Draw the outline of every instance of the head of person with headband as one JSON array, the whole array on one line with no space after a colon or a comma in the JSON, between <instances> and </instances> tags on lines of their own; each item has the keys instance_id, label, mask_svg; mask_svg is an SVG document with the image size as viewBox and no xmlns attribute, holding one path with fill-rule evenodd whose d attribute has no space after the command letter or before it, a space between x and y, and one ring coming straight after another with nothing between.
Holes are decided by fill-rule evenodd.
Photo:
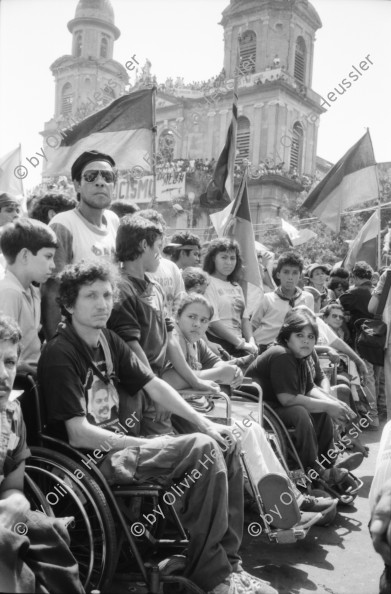
<instances>
[{"instance_id":1,"label":"head of person with headband","mask_svg":"<svg viewBox=\"0 0 391 594\"><path fill-rule=\"evenodd\" d=\"M110 206L116 181L115 161L111 156L94 150L84 152L76 159L71 168L71 175L80 205L93 209L102 210Z\"/></svg>"}]
</instances>

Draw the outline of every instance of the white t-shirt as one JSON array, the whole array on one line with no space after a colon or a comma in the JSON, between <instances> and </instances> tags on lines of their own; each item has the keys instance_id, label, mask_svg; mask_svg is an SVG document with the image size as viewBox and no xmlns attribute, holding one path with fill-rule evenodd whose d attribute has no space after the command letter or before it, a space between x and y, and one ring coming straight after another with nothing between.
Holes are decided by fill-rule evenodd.
<instances>
[{"instance_id":1,"label":"white t-shirt","mask_svg":"<svg viewBox=\"0 0 391 594\"><path fill-rule=\"evenodd\" d=\"M281 299L275 291L264 295L258 307L254 310L251 322L252 323L253 335L257 344L266 345L274 342L284 321L285 315L292 309L288 300ZM313 311L314 307L314 300L312 295L306 291L302 291L296 298L294 304L296 306L301 305L305 305Z\"/></svg>"},{"instance_id":2,"label":"white t-shirt","mask_svg":"<svg viewBox=\"0 0 391 594\"><path fill-rule=\"evenodd\" d=\"M61 271L65 265L78 262L83 259L98 259L103 258L114 261L115 247L116 236L119 224L119 218L115 213L109 210L104 210L103 220L104 226L100 228L91 223L81 215L77 206L75 209L57 214L50 220L50 225L56 233L59 244L55 254L56 272Z\"/></svg>"},{"instance_id":3,"label":"white t-shirt","mask_svg":"<svg viewBox=\"0 0 391 594\"><path fill-rule=\"evenodd\" d=\"M177 265L173 262L162 257L155 273L148 273L149 276L159 283L162 288L166 298L166 315L173 317L175 316L180 300L185 293L185 288L181 272Z\"/></svg>"},{"instance_id":4,"label":"white t-shirt","mask_svg":"<svg viewBox=\"0 0 391 594\"><path fill-rule=\"evenodd\" d=\"M231 282L222 280L211 276L210 281L205 293L205 297L210 301L214 309L214 314L211 322L218 321L223 322L226 328L231 331L240 338L242 338L242 318L249 318L248 312L245 306L245 301L242 289L237 283L233 284ZM211 328L209 333L214 334Z\"/></svg>"}]
</instances>

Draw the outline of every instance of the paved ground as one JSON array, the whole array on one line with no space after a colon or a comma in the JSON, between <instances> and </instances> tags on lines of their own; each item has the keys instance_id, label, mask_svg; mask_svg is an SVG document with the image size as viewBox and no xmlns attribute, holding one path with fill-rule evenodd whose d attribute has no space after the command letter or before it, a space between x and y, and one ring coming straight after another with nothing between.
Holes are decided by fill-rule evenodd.
<instances>
[{"instance_id":1,"label":"paved ground","mask_svg":"<svg viewBox=\"0 0 391 594\"><path fill-rule=\"evenodd\" d=\"M378 594L378 581L383 568L381 559L373 550L367 526L369 519L368 494L373 475L381 432L363 432L362 441L370 446L370 455L354 473L365 483L352 506L339 506L338 513L333 525L328 527L313 527L305 539L294 544L284 545L271 543L262 535L256 538L250 536L246 529L241 551L245 568L252 573L265 580L276 588L280 594L303 594L314 592L321 594ZM111 591L120 594L138 593L143 594L147 591L142 587L130 586L125 582L115 582Z\"/></svg>"},{"instance_id":2,"label":"paved ground","mask_svg":"<svg viewBox=\"0 0 391 594\"><path fill-rule=\"evenodd\" d=\"M313 527L305 539L291 545L270 544L263 536L257 538L251 537L246 532L241 551L247 569L271 584L282 594L304 594L308 592L316 592L320 594L378 594L378 581L383 568L381 559L373 550L367 527L369 519L368 496L370 485L372 481L381 432L365 432L361 440L370 447L370 455L354 473L365 483L352 506L339 506L337 518L331 527Z\"/></svg>"}]
</instances>

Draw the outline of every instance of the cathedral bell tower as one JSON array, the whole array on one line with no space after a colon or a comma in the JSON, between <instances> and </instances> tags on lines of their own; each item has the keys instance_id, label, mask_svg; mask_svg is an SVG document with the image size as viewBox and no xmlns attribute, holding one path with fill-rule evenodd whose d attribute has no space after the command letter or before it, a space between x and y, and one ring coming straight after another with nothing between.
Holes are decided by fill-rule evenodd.
<instances>
[{"instance_id":1,"label":"cathedral bell tower","mask_svg":"<svg viewBox=\"0 0 391 594\"><path fill-rule=\"evenodd\" d=\"M315 34L322 24L318 14L308 0L231 0L229 6L223 11L221 23L224 29L224 68L228 79L233 79L239 49L240 60L238 138L238 145L243 157L249 159L253 165L264 164L273 172L277 167L277 175L270 174L259 179L250 193L254 202L262 203L263 215L275 215L282 204L299 190L297 181L293 184L291 175L295 180L304 174L315 175L318 126L320 114L325 111L320 105L321 98L312 88L312 80ZM286 171L285 179L279 174Z\"/></svg>"},{"instance_id":2,"label":"cathedral bell tower","mask_svg":"<svg viewBox=\"0 0 391 594\"><path fill-rule=\"evenodd\" d=\"M86 117L99 110L112 101L125 93L125 87L128 83L128 73L124 66L113 59L114 42L120 37L120 30L114 25L114 13L110 0L79 0L75 13L75 17L68 23L68 29L72 35L72 54L61 56L50 67L55 80L55 102L54 117L46 123L43 134L45 138L52 136L55 129L65 129L81 121Z\"/></svg>"}]
</instances>

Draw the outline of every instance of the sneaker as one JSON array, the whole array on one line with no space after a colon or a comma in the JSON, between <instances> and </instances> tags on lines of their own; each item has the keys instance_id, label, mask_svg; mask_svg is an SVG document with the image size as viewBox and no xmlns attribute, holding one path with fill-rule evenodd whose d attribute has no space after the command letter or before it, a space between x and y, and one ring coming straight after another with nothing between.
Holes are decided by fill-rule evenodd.
<instances>
[{"instance_id":1,"label":"sneaker","mask_svg":"<svg viewBox=\"0 0 391 594\"><path fill-rule=\"evenodd\" d=\"M357 469L360 466L364 459L364 455L360 452L356 452L347 456L343 456L335 465L335 468L342 468L346 469L350 472Z\"/></svg>"},{"instance_id":2,"label":"sneaker","mask_svg":"<svg viewBox=\"0 0 391 594\"><path fill-rule=\"evenodd\" d=\"M344 468L339 468L334 467L325 470L321 474L321 478L331 486L333 485L337 485L343 481L348 475L348 470Z\"/></svg>"},{"instance_id":3,"label":"sneaker","mask_svg":"<svg viewBox=\"0 0 391 594\"><path fill-rule=\"evenodd\" d=\"M223 582L219 584L212 590L207 593L209 594L239 594L235 584L231 578L232 574L226 578Z\"/></svg>"},{"instance_id":4,"label":"sneaker","mask_svg":"<svg viewBox=\"0 0 391 594\"><path fill-rule=\"evenodd\" d=\"M316 512L323 512L328 511L335 505L338 500L330 497L316 497L309 495L304 495L304 500L300 506L301 511Z\"/></svg>"},{"instance_id":5,"label":"sneaker","mask_svg":"<svg viewBox=\"0 0 391 594\"><path fill-rule=\"evenodd\" d=\"M278 594L277 590L276 590L267 583L259 578L252 575L242 569L241 570L232 574L234 580L237 586L238 592L242 592L257 594ZM245 589L243 592L243 586Z\"/></svg>"}]
</instances>

